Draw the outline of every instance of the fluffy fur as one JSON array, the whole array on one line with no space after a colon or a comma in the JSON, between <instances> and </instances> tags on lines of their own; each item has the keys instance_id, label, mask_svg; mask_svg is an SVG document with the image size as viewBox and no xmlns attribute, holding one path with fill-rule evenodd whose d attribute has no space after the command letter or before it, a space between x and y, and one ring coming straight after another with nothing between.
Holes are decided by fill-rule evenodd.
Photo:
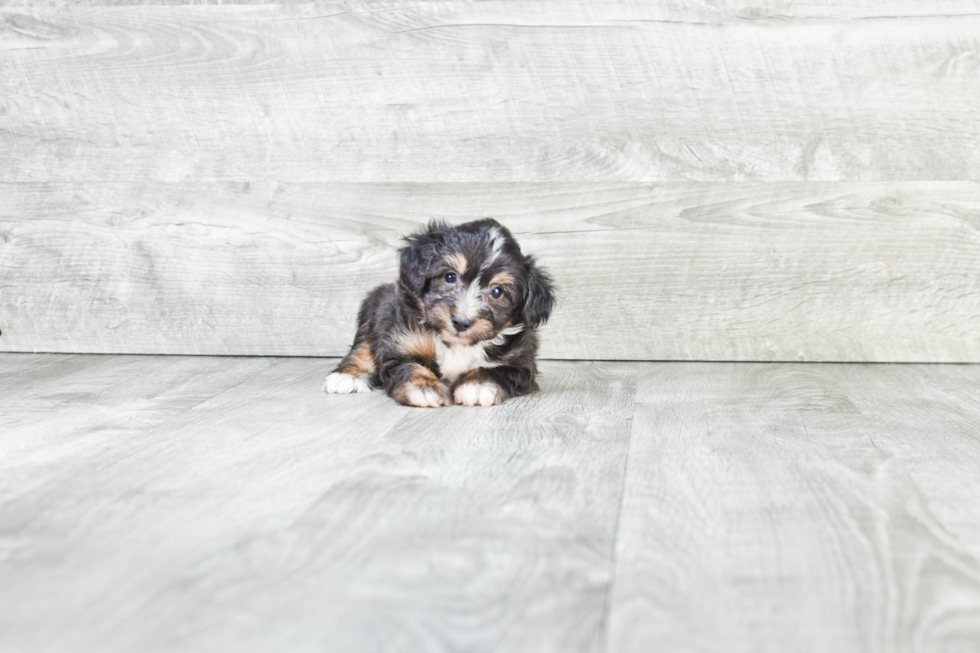
<instances>
[{"instance_id":1,"label":"fluffy fur","mask_svg":"<svg viewBox=\"0 0 980 653\"><path fill-rule=\"evenodd\" d=\"M551 280L531 256L524 255L510 232L494 219L484 219L454 227L436 221L406 238L407 245L400 250L400 272L398 281L375 287L361 305L353 348L326 380L323 390L334 393L365 392L381 385L396 401L411 406L436 407L454 404L490 406L537 390L535 357L538 345L535 330L547 320L556 301Z\"/></svg>"}]
</instances>

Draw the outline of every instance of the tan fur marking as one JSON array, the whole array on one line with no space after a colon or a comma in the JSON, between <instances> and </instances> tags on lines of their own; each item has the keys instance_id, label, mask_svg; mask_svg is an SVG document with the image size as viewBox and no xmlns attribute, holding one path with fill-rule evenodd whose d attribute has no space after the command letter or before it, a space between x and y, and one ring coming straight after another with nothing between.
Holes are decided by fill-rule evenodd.
<instances>
[{"instance_id":1,"label":"tan fur marking","mask_svg":"<svg viewBox=\"0 0 980 653\"><path fill-rule=\"evenodd\" d=\"M449 254L446 259L447 264L453 268L460 275L464 274L467 268L467 259L461 254L457 253Z\"/></svg>"},{"instance_id":2,"label":"tan fur marking","mask_svg":"<svg viewBox=\"0 0 980 653\"><path fill-rule=\"evenodd\" d=\"M429 313L429 320L444 328L449 324L451 317L451 312L448 306L444 304L436 304Z\"/></svg>"},{"instance_id":3,"label":"tan fur marking","mask_svg":"<svg viewBox=\"0 0 980 653\"><path fill-rule=\"evenodd\" d=\"M515 280L513 276L508 272L503 271L496 274L489 282L488 287L491 287L495 285L502 285L513 284Z\"/></svg>"},{"instance_id":4,"label":"tan fur marking","mask_svg":"<svg viewBox=\"0 0 980 653\"><path fill-rule=\"evenodd\" d=\"M435 346L431 335L412 331L403 333L398 339L397 348L404 355L417 357L429 361L435 359Z\"/></svg>"},{"instance_id":5,"label":"tan fur marking","mask_svg":"<svg viewBox=\"0 0 980 653\"><path fill-rule=\"evenodd\" d=\"M489 381L491 378L484 368L477 368L462 375L455 381L454 386L469 382L478 382Z\"/></svg>"},{"instance_id":6,"label":"tan fur marking","mask_svg":"<svg viewBox=\"0 0 980 653\"><path fill-rule=\"evenodd\" d=\"M442 382L438 379L432 371L422 366L418 366L413 372L411 378L410 383L420 387L438 387L443 386Z\"/></svg>"},{"instance_id":7,"label":"tan fur marking","mask_svg":"<svg viewBox=\"0 0 980 653\"><path fill-rule=\"evenodd\" d=\"M469 330L468 332L473 343L489 339L494 336L493 329L493 323L485 319L477 319Z\"/></svg>"},{"instance_id":8,"label":"tan fur marking","mask_svg":"<svg viewBox=\"0 0 980 653\"><path fill-rule=\"evenodd\" d=\"M416 365L410 379L396 389L393 396L400 403L408 405L420 405L425 406L448 405L452 403L451 395L446 385L438 379L432 371L420 365Z\"/></svg>"},{"instance_id":9,"label":"tan fur marking","mask_svg":"<svg viewBox=\"0 0 980 653\"><path fill-rule=\"evenodd\" d=\"M360 377L370 376L374 371L375 367L373 356L371 353L369 341L364 341L358 345L346 356L336 371L349 374Z\"/></svg>"}]
</instances>

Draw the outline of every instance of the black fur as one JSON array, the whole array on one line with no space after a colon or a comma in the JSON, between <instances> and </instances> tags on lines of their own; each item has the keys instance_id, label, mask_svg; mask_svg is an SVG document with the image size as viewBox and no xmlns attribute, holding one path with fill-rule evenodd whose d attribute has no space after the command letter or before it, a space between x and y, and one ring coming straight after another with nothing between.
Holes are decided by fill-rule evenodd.
<instances>
[{"instance_id":1,"label":"black fur","mask_svg":"<svg viewBox=\"0 0 980 653\"><path fill-rule=\"evenodd\" d=\"M527 256L524 264L527 277L528 288L523 310L525 322L535 328L545 323L549 317L556 301L552 286L552 281L549 275L538 266L532 256Z\"/></svg>"},{"instance_id":2,"label":"black fur","mask_svg":"<svg viewBox=\"0 0 980 653\"><path fill-rule=\"evenodd\" d=\"M426 231L413 234L406 237L408 245L400 250L400 273L399 278L403 286L415 297L421 296L428 278L432 274L433 266L437 264L439 255L444 245L444 238L438 228L438 223L432 222Z\"/></svg>"}]
</instances>

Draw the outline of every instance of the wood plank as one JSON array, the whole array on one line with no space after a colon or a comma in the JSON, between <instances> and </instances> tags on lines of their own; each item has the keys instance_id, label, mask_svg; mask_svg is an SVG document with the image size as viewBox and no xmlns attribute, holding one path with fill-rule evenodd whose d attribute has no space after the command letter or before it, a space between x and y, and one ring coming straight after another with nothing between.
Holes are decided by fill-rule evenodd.
<instances>
[{"instance_id":1,"label":"wood plank","mask_svg":"<svg viewBox=\"0 0 980 653\"><path fill-rule=\"evenodd\" d=\"M29 379L33 381L41 377L41 370L46 368L52 371L52 376L58 378L62 373L59 368L66 366L70 369L76 365L85 366L77 362L73 356L56 354L0 354L0 391L5 397L17 390L25 389L24 380Z\"/></svg>"},{"instance_id":2,"label":"wood plank","mask_svg":"<svg viewBox=\"0 0 980 653\"><path fill-rule=\"evenodd\" d=\"M358 303L372 286L395 279L399 238L434 216L457 222L490 216L500 219L556 276L560 306L543 332L545 357L578 359L884 361L980 362L979 184L966 182L665 184L241 184L144 182L137 184L3 184L0 188L0 349L8 351L286 355L343 355L351 342Z\"/></svg>"},{"instance_id":3,"label":"wood plank","mask_svg":"<svg viewBox=\"0 0 980 653\"><path fill-rule=\"evenodd\" d=\"M747 20L769 18L829 18L837 20L880 18L886 16L916 17L927 18L945 15L973 15L977 9L976 0L935 0L927 5L908 5L899 15L892 0L855 0L846 4L835 0L805 0L787 5L783 0L726 0L726 1L692 5L681 4L645 7L645 11L664 20L706 20L726 17ZM262 5L277 4L266 0L0 0L0 7L106 7L238 5ZM377 7L391 7L401 3L387 1L372 3ZM497 3L502 6L522 4L523 0L504 0ZM309 4L323 6L333 6L328 2L313 2ZM454 0L439 0L444 4L451 4ZM455 0L464 4L470 0Z\"/></svg>"},{"instance_id":4,"label":"wood plank","mask_svg":"<svg viewBox=\"0 0 980 653\"><path fill-rule=\"evenodd\" d=\"M975 367L695 364L663 364L652 368L638 390L616 555L617 569L610 611L609 651L693 650L704 651L903 651L976 650L980 644L980 486L977 475L980 369ZM955 502L948 490L961 487Z\"/></svg>"},{"instance_id":5,"label":"wood plank","mask_svg":"<svg viewBox=\"0 0 980 653\"><path fill-rule=\"evenodd\" d=\"M434 411L401 407L378 391L369 395L325 396L319 386L332 361L285 358L233 388L141 432L138 446L123 442L122 452L104 441L79 464L62 461L64 472L0 505L0 648L7 650L234 650L238 651L329 650L357 651L410 650L596 651L612 567L613 538L624 467L636 370L625 364L545 363L540 393L488 409L447 408ZM91 419L74 437L88 438L102 426ZM123 361L119 381L132 378L134 370ZM16 450L2 457L15 470L19 463ZM148 370L180 359L147 362ZM48 404L39 394L36 407Z\"/></svg>"},{"instance_id":6,"label":"wood plank","mask_svg":"<svg viewBox=\"0 0 980 653\"><path fill-rule=\"evenodd\" d=\"M975 180L980 172L980 149L963 145L980 139L976 55L980 42L980 18L975 1L959 0L915 6L885 2L808 2L616 3L578 0L558 2L408 2L234 6L61 6L50 8L8 6L2 10L0 64L5 72L0 100L0 181L193 180L390 181L504 181Z\"/></svg>"},{"instance_id":7,"label":"wood plank","mask_svg":"<svg viewBox=\"0 0 980 653\"><path fill-rule=\"evenodd\" d=\"M0 441L0 505L12 501L18 496L36 493L44 488L56 491L63 479L146 446L141 436L148 430L239 384L274 364L272 360L249 358L180 358L52 355L44 357L0 354L0 369L4 369L3 396L0 417L3 426ZM7 364L25 363L30 367L19 367L15 374L6 375Z\"/></svg>"},{"instance_id":8,"label":"wood plank","mask_svg":"<svg viewBox=\"0 0 980 653\"><path fill-rule=\"evenodd\" d=\"M946 532L959 539L960 544L975 558L980 559L980 521L978 517L976 471L980 465L980 374L975 366L934 366L916 366L915 373L906 373L900 368L889 374L880 374L875 367L852 366L843 368L837 378L853 404L875 422L875 444L899 460L921 494L915 501L914 507L923 509Z\"/></svg>"},{"instance_id":9,"label":"wood plank","mask_svg":"<svg viewBox=\"0 0 980 653\"><path fill-rule=\"evenodd\" d=\"M507 650L893 651L974 650L980 642L980 485L975 472L980 456L980 366L544 363L543 392L493 409L407 410L381 394L326 397L318 388L330 360L54 356L0 355L0 384L8 371L37 373L4 386L3 424L0 447L0 644L2 650L346 650ZM618 499L624 486L614 578L611 568Z\"/></svg>"}]
</instances>

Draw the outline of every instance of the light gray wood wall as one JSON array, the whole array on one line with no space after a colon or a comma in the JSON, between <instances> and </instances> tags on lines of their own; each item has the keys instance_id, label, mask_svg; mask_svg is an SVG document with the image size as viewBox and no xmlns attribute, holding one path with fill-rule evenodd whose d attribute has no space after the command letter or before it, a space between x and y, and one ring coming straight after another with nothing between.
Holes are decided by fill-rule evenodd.
<instances>
[{"instance_id":1,"label":"light gray wood wall","mask_svg":"<svg viewBox=\"0 0 980 653\"><path fill-rule=\"evenodd\" d=\"M3 180L158 180L425 181L922 180L975 179L980 171L979 124L976 118L980 5L976 2L803 2L734 0L699 3L548 1L540 2L407 2L234 6L64 7L44 11L13 7L4 12L4 136L0 159Z\"/></svg>"},{"instance_id":2,"label":"light gray wood wall","mask_svg":"<svg viewBox=\"0 0 980 653\"><path fill-rule=\"evenodd\" d=\"M894 361L980 361L980 147L980 2L752 2L733 0L702 3L464 2L190 6L181 2L0 3L0 351L28 351L339 355L350 341L357 303L369 287L392 279L399 237L432 216L457 221L492 215L510 226L555 274L561 288L559 309L546 329L543 355L563 358Z\"/></svg>"},{"instance_id":3,"label":"light gray wood wall","mask_svg":"<svg viewBox=\"0 0 980 653\"><path fill-rule=\"evenodd\" d=\"M874 360L980 360L980 282L975 272L980 248L980 187L974 183L588 184L393 184L169 183L11 184L0 220L5 237L3 267L5 304L2 343L11 350L105 351L207 354L339 354L352 340L357 304L370 287L395 278L399 237L433 214L457 221L488 215L499 217L552 269L560 286L560 306L544 332L546 357L615 359Z\"/></svg>"}]
</instances>

